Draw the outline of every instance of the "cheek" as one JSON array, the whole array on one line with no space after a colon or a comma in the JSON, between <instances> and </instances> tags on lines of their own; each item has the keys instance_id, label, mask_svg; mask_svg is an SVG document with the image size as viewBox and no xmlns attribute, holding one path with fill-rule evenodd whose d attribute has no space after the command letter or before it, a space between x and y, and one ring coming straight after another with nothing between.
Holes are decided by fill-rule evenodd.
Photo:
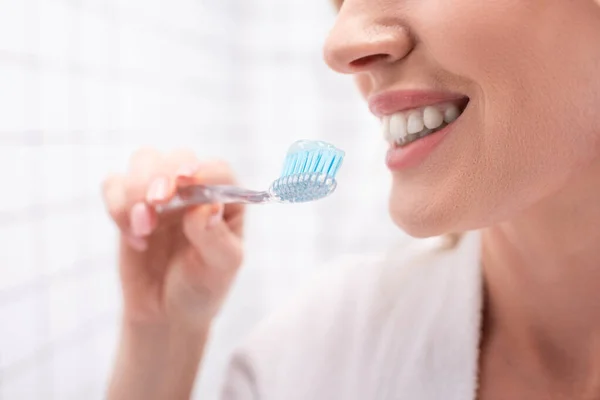
<instances>
[{"instance_id":1,"label":"cheek","mask_svg":"<svg viewBox=\"0 0 600 400\"><path fill-rule=\"evenodd\" d=\"M477 51L482 56L486 55L494 56L506 49L522 43L523 34L531 33L536 29L536 25L543 17L536 14L547 14L548 4L563 0L531 0L526 3L518 0L490 0L483 2L468 0L459 0L450 2L446 0L425 0L413 5L411 14L414 18L414 22L419 38L428 46L435 47L435 53L454 54L471 50Z\"/></svg>"},{"instance_id":2,"label":"cheek","mask_svg":"<svg viewBox=\"0 0 600 400\"><path fill-rule=\"evenodd\" d=\"M443 0L423 1L415 13L422 31L423 43L433 61L443 70L470 82L471 96L477 109L471 139L479 142L478 146L487 160L486 171L503 171L503 176L514 184L502 183L515 189L516 181L522 184L543 179L550 185L553 176L564 174L593 155L589 152L595 148L596 131L581 126L583 121L597 121L593 104L597 104L599 86L595 70L600 53L589 43L597 41L599 31L588 8L592 3L577 3L560 0L533 0L526 2L512 0L480 1L462 0L451 2ZM580 21L575 29L567 21ZM573 129L581 132L576 138L572 133Z\"/></svg>"},{"instance_id":3,"label":"cheek","mask_svg":"<svg viewBox=\"0 0 600 400\"><path fill-rule=\"evenodd\" d=\"M445 71L467 79L482 87L489 84L503 86L517 74L514 63L520 60L525 62L531 58L530 51L527 47L527 35L531 36L532 28L531 14L533 6L526 6L513 0L495 1L481 1L463 0L450 2L446 0L429 0L421 3L415 11L416 24L420 31L419 35L432 61ZM540 0L534 0L527 3L536 3Z\"/></svg>"},{"instance_id":4,"label":"cheek","mask_svg":"<svg viewBox=\"0 0 600 400\"><path fill-rule=\"evenodd\" d=\"M414 177L403 175L395 178L391 200L391 212L397 224L414 236L426 236L457 230L477 229L510 217L521 210L562 187L584 167L600 155L600 134L597 107L600 102L600 82L597 78L597 67L600 63L600 50L593 44L600 42L600 31L583 2L565 2L561 0L492 0L484 1L462 0L421 0L412 3L415 27L424 50L416 56L426 60L427 72L452 88L462 87L473 101L473 108L461 130L450 136L444 143L445 152L436 154ZM576 27L564 21L580 21ZM597 7L591 2L587 2L587 7Z\"/></svg>"}]
</instances>

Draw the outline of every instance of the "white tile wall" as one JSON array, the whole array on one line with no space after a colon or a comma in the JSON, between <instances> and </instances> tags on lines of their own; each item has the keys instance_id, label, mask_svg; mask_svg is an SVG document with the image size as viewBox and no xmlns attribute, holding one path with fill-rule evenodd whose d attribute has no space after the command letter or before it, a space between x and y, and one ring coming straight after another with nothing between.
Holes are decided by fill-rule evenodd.
<instances>
[{"instance_id":1,"label":"white tile wall","mask_svg":"<svg viewBox=\"0 0 600 400\"><path fill-rule=\"evenodd\" d=\"M124 168L130 151L142 145L153 145L166 150L181 146L194 149L201 157L225 157L239 172L241 181L252 187L266 187L276 176L288 145L298 138L327 139L346 149L347 158L340 174L338 191L330 198L314 204L252 208L248 216L248 259L214 332L195 397L215 400L228 354L238 340L326 260L346 251L377 251L405 237L387 220L387 182L377 124L366 112L348 78L331 74L320 59L320 47L333 18L328 1L280 0L0 0L0 181L3 186L0 198L0 399L102 399L116 346L120 301L115 259L116 233L102 209L99 193L101 179L111 170Z\"/></svg>"}]
</instances>

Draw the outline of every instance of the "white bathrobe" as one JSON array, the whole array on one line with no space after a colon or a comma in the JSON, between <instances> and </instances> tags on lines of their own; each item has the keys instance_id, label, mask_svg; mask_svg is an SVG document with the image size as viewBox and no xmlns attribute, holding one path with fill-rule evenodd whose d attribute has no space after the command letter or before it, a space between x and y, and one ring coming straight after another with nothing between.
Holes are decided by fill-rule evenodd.
<instances>
[{"instance_id":1,"label":"white bathrobe","mask_svg":"<svg viewBox=\"0 0 600 400\"><path fill-rule=\"evenodd\" d=\"M479 234L471 231L452 249L444 248L444 241L436 238L417 242L400 256L388 255L379 259L360 260L348 259L329 269L296 300L267 319L234 353L226 378L221 399L226 400L470 400L476 399L479 333L482 298Z\"/></svg>"}]
</instances>

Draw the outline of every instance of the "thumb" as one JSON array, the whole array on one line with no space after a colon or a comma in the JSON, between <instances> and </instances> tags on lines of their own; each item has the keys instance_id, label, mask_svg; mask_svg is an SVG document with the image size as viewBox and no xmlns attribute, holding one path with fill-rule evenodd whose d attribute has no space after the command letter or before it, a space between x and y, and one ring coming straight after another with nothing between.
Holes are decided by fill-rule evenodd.
<instances>
[{"instance_id":1,"label":"thumb","mask_svg":"<svg viewBox=\"0 0 600 400\"><path fill-rule=\"evenodd\" d=\"M242 250L241 239L231 231L223 218L224 206L220 204L214 204L212 205L205 205L191 209L183 216L183 232L193 248L197 251L201 258L208 267L223 270L228 270L237 269L242 261Z\"/></svg>"}]
</instances>

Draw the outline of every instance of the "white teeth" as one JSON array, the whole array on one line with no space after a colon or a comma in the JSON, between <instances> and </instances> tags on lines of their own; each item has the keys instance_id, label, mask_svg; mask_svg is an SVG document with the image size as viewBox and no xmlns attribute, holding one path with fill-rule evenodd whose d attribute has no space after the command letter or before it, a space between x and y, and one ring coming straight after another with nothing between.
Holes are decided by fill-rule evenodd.
<instances>
[{"instance_id":1,"label":"white teeth","mask_svg":"<svg viewBox=\"0 0 600 400\"><path fill-rule=\"evenodd\" d=\"M407 119L403 113L395 113L389 118L383 118L385 119L389 119L389 123L390 133L393 141L397 141L405 138L408 134L407 129Z\"/></svg>"},{"instance_id":2,"label":"white teeth","mask_svg":"<svg viewBox=\"0 0 600 400\"><path fill-rule=\"evenodd\" d=\"M459 109L456 105L452 104L447 107L444 114L444 120L446 123L450 123L456 120L460 114L460 110Z\"/></svg>"},{"instance_id":3,"label":"white teeth","mask_svg":"<svg viewBox=\"0 0 600 400\"><path fill-rule=\"evenodd\" d=\"M436 105L399 112L382 117L382 125L383 135L386 140L391 143L404 144L417 139L437 130L444 126L456 120L462 112L458 104L452 103L442 103Z\"/></svg>"},{"instance_id":4,"label":"white teeth","mask_svg":"<svg viewBox=\"0 0 600 400\"><path fill-rule=\"evenodd\" d=\"M424 128L423 113L418 111L409 114L407 126L407 130L409 134L414 134L419 132L423 130Z\"/></svg>"},{"instance_id":5,"label":"white teeth","mask_svg":"<svg viewBox=\"0 0 600 400\"><path fill-rule=\"evenodd\" d=\"M429 129L435 129L441 126L444 122L444 116L438 108L430 106L426 106L423 112L423 119L425 127Z\"/></svg>"},{"instance_id":6,"label":"white teeth","mask_svg":"<svg viewBox=\"0 0 600 400\"><path fill-rule=\"evenodd\" d=\"M390 118L383 118L382 121L382 128L384 139L385 140L389 142L393 140L393 139L390 132Z\"/></svg>"}]
</instances>

